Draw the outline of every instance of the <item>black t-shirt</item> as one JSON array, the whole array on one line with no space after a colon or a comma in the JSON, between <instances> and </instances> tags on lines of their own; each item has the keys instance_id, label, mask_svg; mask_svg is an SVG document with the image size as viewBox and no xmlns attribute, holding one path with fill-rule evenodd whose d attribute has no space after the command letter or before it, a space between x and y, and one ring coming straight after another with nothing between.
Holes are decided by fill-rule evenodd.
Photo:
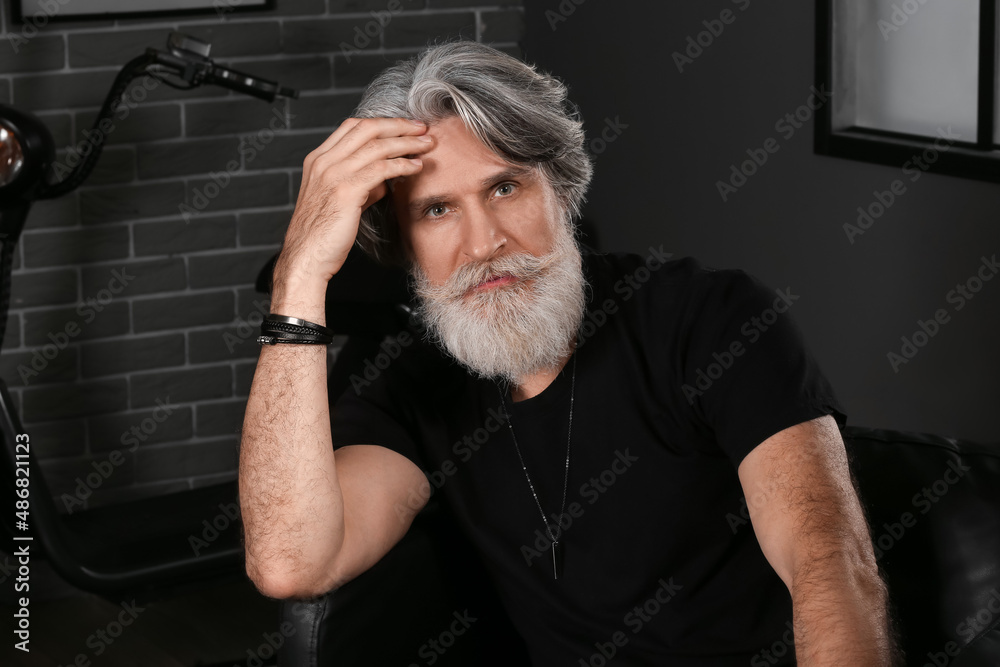
<instances>
[{"instance_id":1,"label":"black t-shirt","mask_svg":"<svg viewBox=\"0 0 1000 667\"><path fill-rule=\"evenodd\" d=\"M403 454L424 470L436 492L442 494L482 556L535 665L601 665L613 652L615 665L745 665L756 659L772 665L792 659L790 594L763 556L747 517L736 467L756 445L785 428L825 414L834 414L842 426L845 416L788 314L799 297L788 290L770 290L743 272L707 270L691 259L661 262L654 253L646 258L627 254L585 255L588 307L577 351L558 377L539 395L511 405L510 423L545 515L558 518L563 491L572 372L576 368L569 479L561 542L563 556L561 578L554 580L550 543L513 443L497 383L473 377L430 344L412 343L371 382L346 392L333 409L334 444L379 444Z\"/></svg>"}]
</instances>

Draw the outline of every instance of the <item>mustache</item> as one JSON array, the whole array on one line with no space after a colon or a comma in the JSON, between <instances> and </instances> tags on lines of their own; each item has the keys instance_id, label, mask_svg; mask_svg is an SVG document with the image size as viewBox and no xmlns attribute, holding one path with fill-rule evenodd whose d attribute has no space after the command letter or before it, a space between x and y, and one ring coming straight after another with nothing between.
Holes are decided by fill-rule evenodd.
<instances>
[{"instance_id":1,"label":"mustache","mask_svg":"<svg viewBox=\"0 0 1000 667\"><path fill-rule=\"evenodd\" d=\"M489 260L470 262L458 268L445 283L439 286L428 285L424 279L421 291L428 297L440 299L460 299L471 289L489 280L509 275L522 280L536 279L544 275L547 270L558 261L559 253L555 251L539 257L526 253L516 253L508 254Z\"/></svg>"}]
</instances>

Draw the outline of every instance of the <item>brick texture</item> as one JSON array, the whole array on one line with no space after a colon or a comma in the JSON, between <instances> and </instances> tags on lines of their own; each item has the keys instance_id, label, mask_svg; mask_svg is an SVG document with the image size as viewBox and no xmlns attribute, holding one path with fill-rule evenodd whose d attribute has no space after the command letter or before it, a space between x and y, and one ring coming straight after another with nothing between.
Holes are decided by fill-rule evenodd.
<instances>
[{"instance_id":1,"label":"brick texture","mask_svg":"<svg viewBox=\"0 0 1000 667\"><path fill-rule=\"evenodd\" d=\"M265 12L113 21L106 20L55 22L27 39L10 20L10 2L0 5L0 101L38 115L53 136L58 174L66 174L89 147L86 137L119 67L149 47L163 49L168 31L175 29L211 43L213 56L221 65L299 90L299 98L268 102L209 85L181 91L146 75L132 81L104 133L107 141L101 158L83 186L65 197L34 204L15 258L10 313L0 366L60 510L71 511L217 483L235 477L240 429L259 351L255 338L269 300L253 289L259 272L279 248L294 207L304 158L352 112L364 87L382 69L435 41L458 36L482 39L516 54L523 27L521 0L295 0ZM122 456L112 475L92 489L84 481L117 451Z\"/></svg>"},{"instance_id":2,"label":"brick texture","mask_svg":"<svg viewBox=\"0 0 1000 667\"><path fill-rule=\"evenodd\" d=\"M188 223L181 220L175 220L137 224L133 228L135 254L139 256L148 255L174 254L236 247L236 215L220 215L202 218L195 223Z\"/></svg>"}]
</instances>

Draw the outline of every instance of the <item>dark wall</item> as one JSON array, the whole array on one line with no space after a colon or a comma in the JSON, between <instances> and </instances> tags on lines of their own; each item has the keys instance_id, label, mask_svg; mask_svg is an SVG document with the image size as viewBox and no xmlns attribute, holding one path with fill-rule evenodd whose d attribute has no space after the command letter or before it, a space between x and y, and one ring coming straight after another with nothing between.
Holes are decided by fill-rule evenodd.
<instances>
[{"instance_id":1,"label":"dark wall","mask_svg":"<svg viewBox=\"0 0 1000 667\"><path fill-rule=\"evenodd\" d=\"M303 160L353 109L363 87L382 67L417 52L431 40L460 35L516 50L522 29L520 0L278 0L275 11L236 13L225 10L240 3L216 3L219 13L179 18L12 23L7 2L0 3L0 102L38 115L53 132L61 164L72 165L70 148L88 129L119 67L149 46L164 48L168 31L176 29L212 42L212 55L227 65L301 90L301 98L268 103L209 86L182 93L149 79L137 80L126 96L130 103L117 114L104 155L88 183L67 197L38 204L32 211L16 256L11 317L0 361L0 374L10 386L59 507L66 511L235 478L240 426L258 352L256 328L269 305L253 288L258 271L277 249L293 209Z\"/></svg>"},{"instance_id":2,"label":"dark wall","mask_svg":"<svg viewBox=\"0 0 1000 667\"><path fill-rule=\"evenodd\" d=\"M795 126L782 120L809 101L814 73L813 3L748 0L625 4L579 0L526 0L526 58L566 80L584 115L589 137L614 139L591 144L598 164L586 212L598 224L603 248L643 252L651 245L721 268L744 268L776 288L788 288L799 297L791 310L846 407L851 424L929 432L995 442L1000 440L996 411L1000 401L1000 277L984 283L971 300L947 299L951 290L975 277L984 261L1000 256L1000 185L922 173L915 181L899 167L887 167L813 155L813 120ZM906 188L879 219L851 243L843 225L856 223L859 206L867 207L897 179ZM716 182L730 179L732 165L748 160L747 150L758 152L771 137L777 149L747 182L723 199ZM946 321L910 360L893 368L887 354L902 352L901 336L909 338L940 309ZM729 22L702 52L679 68L674 57L726 9Z\"/></svg>"}]
</instances>

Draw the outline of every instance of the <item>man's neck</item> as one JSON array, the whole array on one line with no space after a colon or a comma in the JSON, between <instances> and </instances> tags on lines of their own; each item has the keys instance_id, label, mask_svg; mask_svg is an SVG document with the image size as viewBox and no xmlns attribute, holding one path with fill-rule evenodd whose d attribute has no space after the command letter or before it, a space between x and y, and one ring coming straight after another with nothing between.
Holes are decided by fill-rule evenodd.
<instances>
[{"instance_id":1,"label":"man's neck","mask_svg":"<svg viewBox=\"0 0 1000 667\"><path fill-rule=\"evenodd\" d=\"M524 377L520 382L511 386L511 395L512 401L517 402L528 399L538 395L550 385L563 369L568 361L572 353L567 353L556 366L552 367Z\"/></svg>"}]
</instances>

